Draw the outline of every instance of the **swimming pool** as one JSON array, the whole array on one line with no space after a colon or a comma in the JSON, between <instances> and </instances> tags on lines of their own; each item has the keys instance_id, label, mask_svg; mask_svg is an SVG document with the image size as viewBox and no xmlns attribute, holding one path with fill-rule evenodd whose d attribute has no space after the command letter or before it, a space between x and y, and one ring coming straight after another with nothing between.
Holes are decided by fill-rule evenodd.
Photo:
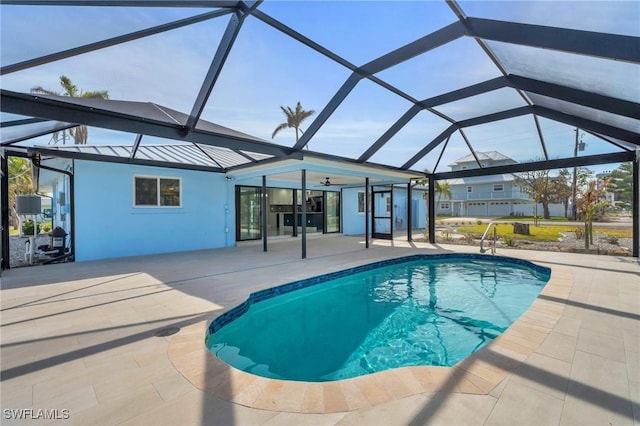
<instances>
[{"instance_id":1,"label":"swimming pool","mask_svg":"<svg viewBox=\"0 0 640 426\"><path fill-rule=\"evenodd\" d=\"M292 380L318 382L344 379L403 366L420 365L452 366L499 335L528 308L549 279L550 270L525 261L495 256L468 254L445 254L441 255L418 255L398 258L298 281L251 294L248 300L219 317L210 324L206 344L212 353L233 367L264 377Z\"/></svg>"}]
</instances>

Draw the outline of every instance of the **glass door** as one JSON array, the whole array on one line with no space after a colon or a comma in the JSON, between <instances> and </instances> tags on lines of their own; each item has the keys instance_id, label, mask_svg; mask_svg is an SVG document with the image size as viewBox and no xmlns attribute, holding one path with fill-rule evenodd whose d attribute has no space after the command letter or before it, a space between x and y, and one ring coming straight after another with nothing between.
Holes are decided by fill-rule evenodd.
<instances>
[{"instance_id":1,"label":"glass door","mask_svg":"<svg viewBox=\"0 0 640 426\"><path fill-rule=\"evenodd\" d=\"M261 188L257 187L236 186L236 241L249 240L253 240L262 238L261 227Z\"/></svg>"},{"instance_id":2,"label":"glass door","mask_svg":"<svg viewBox=\"0 0 640 426\"><path fill-rule=\"evenodd\" d=\"M326 225L325 233L334 233L340 231L340 192L326 192L326 200L325 204L326 206L325 211L326 217L325 221Z\"/></svg>"},{"instance_id":3,"label":"glass door","mask_svg":"<svg viewBox=\"0 0 640 426\"><path fill-rule=\"evenodd\" d=\"M372 234L373 238L386 239L392 239L393 237L392 227L393 219L393 208L392 210L393 200L392 191L388 189L378 191L374 189L372 193L372 215L373 219L372 224Z\"/></svg>"}]
</instances>

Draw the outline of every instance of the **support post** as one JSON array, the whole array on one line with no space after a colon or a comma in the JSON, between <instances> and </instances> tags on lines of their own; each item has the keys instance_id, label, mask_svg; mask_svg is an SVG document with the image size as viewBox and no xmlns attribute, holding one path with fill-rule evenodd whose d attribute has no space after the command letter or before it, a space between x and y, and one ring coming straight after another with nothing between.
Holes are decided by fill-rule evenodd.
<instances>
[{"instance_id":1,"label":"support post","mask_svg":"<svg viewBox=\"0 0 640 426\"><path fill-rule=\"evenodd\" d=\"M365 214L365 247L369 249L369 179L367 176L365 179L365 201L364 199L365 204L364 208Z\"/></svg>"},{"instance_id":2,"label":"support post","mask_svg":"<svg viewBox=\"0 0 640 426\"><path fill-rule=\"evenodd\" d=\"M435 180L433 176L429 174L428 179L428 200L429 198L428 207L428 213L429 221L428 226L429 242L434 245L435 241Z\"/></svg>"},{"instance_id":3,"label":"support post","mask_svg":"<svg viewBox=\"0 0 640 426\"><path fill-rule=\"evenodd\" d=\"M5 156L4 152L0 152L0 201L1 209L0 216L1 220L0 227L1 248L0 259L1 257L0 271L6 269L10 269L9 232L9 206L8 183L9 176L8 173L8 156ZM4 149L1 147L0 151Z\"/></svg>"},{"instance_id":4,"label":"support post","mask_svg":"<svg viewBox=\"0 0 640 426\"><path fill-rule=\"evenodd\" d=\"M301 246L302 255L302 259L306 259L307 255L306 227L307 220L306 215L306 169L301 169L301 187L302 192L301 197L302 201L301 206L301 211L302 233L301 240L302 248Z\"/></svg>"},{"instance_id":5,"label":"support post","mask_svg":"<svg viewBox=\"0 0 640 426\"><path fill-rule=\"evenodd\" d=\"M633 242L632 255L637 258L640 257L640 183L640 174L639 170L640 166L640 149L636 149L636 157L633 163L633 168L632 187L633 195L632 200Z\"/></svg>"},{"instance_id":6,"label":"support post","mask_svg":"<svg viewBox=\"0 0 640 426\"><path fill-rule=\"evenodd\" d=\"M292 237L297 237L298 220L297 219L297 189L293 189L293 210L292 208L293 214L293 224Z\"/></svg>"},{"instance_id":7,"label":"support post","mask_svg":"<svg viewBox=\"0 0 640 426\"><path fill-rule=\"evenodd\" d=\"M267 209L267 194L266 179L266 175L262 175L262 195L261 200L262 224L263 246L263 251L267 253L267 216L268 218Z\"/></svg>"},{"instance_id":8,"label":"support post","mask_svg":"<svg viewBox=\"0 0 640 426\"><path fill-rule=\"evenodd\" d=\"M412 190L411 181L409 181L407 185L407 239L408 241L412 241Z\"/></svg>"}]
</instances>

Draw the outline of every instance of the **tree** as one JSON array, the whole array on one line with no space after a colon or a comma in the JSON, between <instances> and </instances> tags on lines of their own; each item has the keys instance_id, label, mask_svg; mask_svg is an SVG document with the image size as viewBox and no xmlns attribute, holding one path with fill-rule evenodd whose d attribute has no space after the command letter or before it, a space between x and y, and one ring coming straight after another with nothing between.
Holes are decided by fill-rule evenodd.
<instances>
[{"instance_id":1,"label":"tree","mask_svg":"<svg viewBox=\"0 0 640 426\"><path fill-rule=\"evenodd\" d=\"M287 121L278 125L275 129L272 134L272 139L281 131L288 128L294 128L296 133L296 142L298 142L300 135L303 131L300 127L303 122L304 121L316 112L312 110L307 111L303 109L299 100L294 111L291 107L286 107L280 106L287 119Z\"/></svg>"},{"instance_id":2,"label":"tree","mask_svg":"<svg viewBox=\"0 0 640 426\"><path fill-rule=\"evenodd\" d=\"M549 205L551 198L551 190L550 179L548 170L537 170L533 171L525 172L514 175L516 183L522 188L524 192L528 194L535 202L534 211L535 220L537 226L537 205L538 203L542 204L543 210L543 216L546 220L550 218Z\"/></svg>"},{"instance_id":3,"label":"tree","mask_svg":"<svg viewBox=\"0 0 640 426\"><path fill-rule=\"evenodd\" d=\"M610 179L605 179L602 181L592 180L587 183L586 187L577 189L576 207L584 223L585 229L585 249L589 249L589 243L593 244L593 219L598 209L606 206L608 203L604 198Z\"/></svg>"},{"instance_id":4,"label":"tree","mask_svg":"<svg viewBox=\"0 0 640 426\"><path fill-rule=\"evenodd\" d=\"M434 184L436 193L438 194L437 204L439 204L441 200L442 196L444 196L449 199L451 199L452 198L451 187L450 183L446 181L435 181Z\"/></svg>"},{"instance_id":5,"label":"tree","mask_svg":"<svg viewBox=\"0 0 640 426\"><path fill-rule=\"evenodd\" d=\"M568 208L570 203L569 200L573 200L573 173L567 169L563 169L558 172L558 177L551 178L551 182L550 198L562 203L563 203L565 212L564 216L568 218L569 214ZM576 188L581 188L585 187L588 180L593 176L593 172L589 169L584 167L576 167Z\"/></svg>"},{"instance_id":6,"label":"tree","mask_svg":"<svg viewBox=\"0 0 640 426\"><path fill-rule=\"evenodd\" d=\"M24 158L9 156L8 159L8 190L10 211L9 220L9 226L15 228L19 226L19 217L16 210L17 195L29 194L33 193L32 169L30 161Z\"/></svg>"},{"instance_id":7,"label":"tree","mask_svg":"<svg viewBox=\"0 0 640 426\"><path fill-rule=\"evenodd\" d=\"M572 189L571 185L572 173L567 169L563 169L558 172L558 176L554 179L553 178L551 183L552 191L556 199L557 199L563 204L564 208L564 217L568 218L569 213L568 209L569 205L569 201L572 197Z\"/></svg>"},{"instance_id":8,"label":"tree","mask_svg":"<svg viewBox=\"0 0 640 426\"><path fill-rule=\"evenodd\" d=\"M31 93L63 96L104 99L108 99L108 91L94 91L84 92L80 90L71 82L70 78L64 75L60 75L60 84L64 91L61 93L46 89L41 86L35 86L31 88ZM80 125L75 127L53 133L50 143L53 142L54 144L61 140L64 145L68 138L73 138L75 144L86 144L88 137L88 128L84 125Z\"/></svg>"},{"instance_id":9,"label":"tree","mask_svg":"<svg viewBox=\"0 0 640 426\"><path fill-rule=\"evenodd\" d=\"M625 207L630 207L632 203L633 193L633 167L631 162L621 163L621 165L611 172L609 176L611 180L609 184L610 190L616 194L615 200Z\"/></svg>"}]
</instances>

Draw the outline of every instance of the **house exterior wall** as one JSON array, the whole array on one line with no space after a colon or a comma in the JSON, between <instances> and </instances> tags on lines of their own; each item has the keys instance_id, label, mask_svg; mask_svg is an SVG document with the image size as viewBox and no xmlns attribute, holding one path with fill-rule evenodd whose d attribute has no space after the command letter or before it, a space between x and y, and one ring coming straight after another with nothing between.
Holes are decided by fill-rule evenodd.
<instances>
[{"instance_id":1,"label":"house exterior wall","mask_svg":"<svg viewBox=\"0 0 640 426\"><path fill-rule=\"evenodd\" d=\"M234 231L235 225L233 184L226 181L224 175L206 172L76 160L74 164L75 204L75 254L78 261L224 247L235 245ZM134 207L134 175L153 176L181 179L182 203L180 207Z\"/></svg>"},{"instance_id":2,"label":"house exterior wall","mask_svg":"<svg viewBox=\"0 0 640 426\"><path fill-rule=\"evenodd\" d=\"M342 213L343 235L361 235L365 233L365 220L364 213L359 211L358 193L364 194L365 188L362 187L358 188L347 188L343 189L342 203ZM407 216L408 209L407 194L406 188L396 187L393 191L394 227L394 233L406 230L408 221ZM425 227L426 219L426 203L422 196L423 191L419 190L412 190L412 229L421 229ZM369 230L371 233L371 225ZM402 222L398 221L399 218Z\"/></svg>"},{"instance_id":3,"label":"house exterior wall","mask_svg":"<svg viewBox=\"0 0 640 426\"><path fill-rule=\"evenodd\" d=\"M535 204L528 194L523 191L513 180L503 180L503 176L496 176L495 181L490 182L476 183L468 179L462 183L450 184L451 199L443 196L437 204L437 215L494 217L509 216L533 216L535 211ZM564 205L552 203L549 207L551 216L564 216ZM543 211L542 205L538 204L538 215L541 216ZM503 191L495 191L495 185L502 185ZM436 194L436 202L438 197Z\"/></svg>"}]
</instances>

